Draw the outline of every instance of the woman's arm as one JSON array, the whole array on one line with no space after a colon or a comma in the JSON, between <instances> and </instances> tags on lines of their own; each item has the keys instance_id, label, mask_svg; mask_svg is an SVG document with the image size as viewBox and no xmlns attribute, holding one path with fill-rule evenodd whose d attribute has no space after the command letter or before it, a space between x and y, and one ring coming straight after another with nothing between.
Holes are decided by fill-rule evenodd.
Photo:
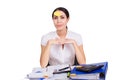
<instances>
[{"instance_id":1,"label":"woman's arm","mask_svg":"<svg viewBox=\"0 0 120 80\"><path fill-rule=\"evenodd\" d=\"M85 64L86 62L85 53L84 55L83 45L78 46L75 41L73 44L75 49L76 55L77 60L79 64Z\"/></svg>"},{"instance_id":2,"label":"woman's arm","mask_svg":"<svg viewBox=\"0 0 120 80\"><path fill-rule=\"evenodd\" d=\"M40 64L42 68L46 67L48 63L49 59L50 46L49 44L45 46L41 45L41 51Z\"/></svg>"},{"instance_id":3,"label":"woman's arm","mask_svg":"<svg viewBox=\"0 0 120 80\"><path fill-rule=\"evenodd\" d=\"M85 64L86 62L85 53L84 55L83 45L78 46L75 40L71 39L65 39L65 43L72 43L74 47L76 55L77 60L79 64Z\"/></svg>"},{"instance_id":4,"label":"woman's arm","mask_svg":"<svg viewBox=\"0 0 120 80\"><path fill-rule=\"evenodd\" d=\"M49 39L46 45L46 46L41 45L41 51L40 64L42 68L47 66L48 64L49 59L50 49L52 44L58 44L58 40L56 39L51 39L50 41Z\"/></svg>"}]
</instances>

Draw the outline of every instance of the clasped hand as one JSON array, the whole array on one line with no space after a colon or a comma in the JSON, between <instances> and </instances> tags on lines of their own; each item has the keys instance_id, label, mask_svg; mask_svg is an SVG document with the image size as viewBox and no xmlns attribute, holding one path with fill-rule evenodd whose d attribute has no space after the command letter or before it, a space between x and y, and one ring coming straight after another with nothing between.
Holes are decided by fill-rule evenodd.
<instances>
[{"instance_id":1,"label":"clasped hand","mask_svg":"<svg viewBox=\"0 0 120 80\"><path fill-rule=\"evenodd\" d=\"M63 44L70 43L74 43L76 41L72 39L63 39L57 38L55 39L51 39L47 42L50 44Z\"/></svg>"}]
</instances>

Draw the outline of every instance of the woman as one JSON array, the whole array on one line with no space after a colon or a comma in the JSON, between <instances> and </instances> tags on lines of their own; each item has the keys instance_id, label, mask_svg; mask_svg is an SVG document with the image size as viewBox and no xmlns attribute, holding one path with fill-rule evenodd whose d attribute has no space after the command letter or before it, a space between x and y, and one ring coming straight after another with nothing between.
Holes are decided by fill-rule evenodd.
<instances>
[{"instance_id":1,"label":"woman","mask_svg":"<svg viewBox=\"0 0 120 80\"><path fill-rule=\"evenodd\" d=\"M74 62L76 58L79 65L80 64L84 64L86 63L86 59L84 53L82 41L82 39L80 35L74 32L68 31L67 26L67 24L69 20L69 14L68 10L63 7L59 7L55 9L52 14L52 18L54 25L56 29L56 31L50 32L49 33L44 35L41 40L41 52L40 63L41 67L45 67L49 64L50 65L56 65L67 64L74 65Z\"/></svg>"}]
</instances>

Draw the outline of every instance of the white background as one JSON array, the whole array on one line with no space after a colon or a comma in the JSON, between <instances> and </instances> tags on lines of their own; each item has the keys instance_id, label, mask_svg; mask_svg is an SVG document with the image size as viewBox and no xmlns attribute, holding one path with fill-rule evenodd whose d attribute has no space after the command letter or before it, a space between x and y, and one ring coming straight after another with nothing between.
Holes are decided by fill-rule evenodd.
<instances>
[{"instance_id":1,"label":"white background","mask_svg":"<svg viewBox=\"0 0 120 80\"><path fill-rule=\"evenodd\" d=\"M97 62L108 61L109 65L106 80L115 80L119 79L119 73L118 73L120 69L119 61L120 47L120 34L119 30L120 24L120 2L116 0L72 0L74 1L66 0L34 0L1 0L0 3L0 80L23 80L26 75L26 74L31 72L32 68L37 67L39 67L40 49L40 44L42 35L55 30L51 17L52 11L57 7L62 6L68 9L70 13L70 20L68 24L69 31L70 30L71 30L81 34L83 39L84 46L84 50L86 55L87 61L87 63L92 63Z\"/></svg>"}]
</instances>

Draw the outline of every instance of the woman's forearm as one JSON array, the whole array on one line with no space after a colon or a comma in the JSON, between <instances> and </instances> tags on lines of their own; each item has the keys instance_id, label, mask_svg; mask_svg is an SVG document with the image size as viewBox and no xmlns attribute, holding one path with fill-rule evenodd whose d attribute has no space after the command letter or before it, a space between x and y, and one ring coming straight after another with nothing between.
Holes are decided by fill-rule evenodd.
<instances>
[{"instance_id":1,"label":"woman's forearm","mask_svg":"<svg viewBox=\"0 0 120 80\"><path fill-rule=\"evenodd\" d=\"M76 57L79 64L85 64L86 62L86 60L85 55L83 50L83 46L81 46L79 47L75 41L73 44L75 49Z\"/></svg>"},{"instance_id":2,"label":"woman's forearm","mask_svg":"<svg viewBox=\"0 0 120 80\"><path fill-rule=\"evenodd\" d=\"M40 60L40 64L42 68L47 66L48 64L49 59L50 47L51 46L48 42L47 44L43 51L42 51Z\"/></svg>"}]
</instances>

